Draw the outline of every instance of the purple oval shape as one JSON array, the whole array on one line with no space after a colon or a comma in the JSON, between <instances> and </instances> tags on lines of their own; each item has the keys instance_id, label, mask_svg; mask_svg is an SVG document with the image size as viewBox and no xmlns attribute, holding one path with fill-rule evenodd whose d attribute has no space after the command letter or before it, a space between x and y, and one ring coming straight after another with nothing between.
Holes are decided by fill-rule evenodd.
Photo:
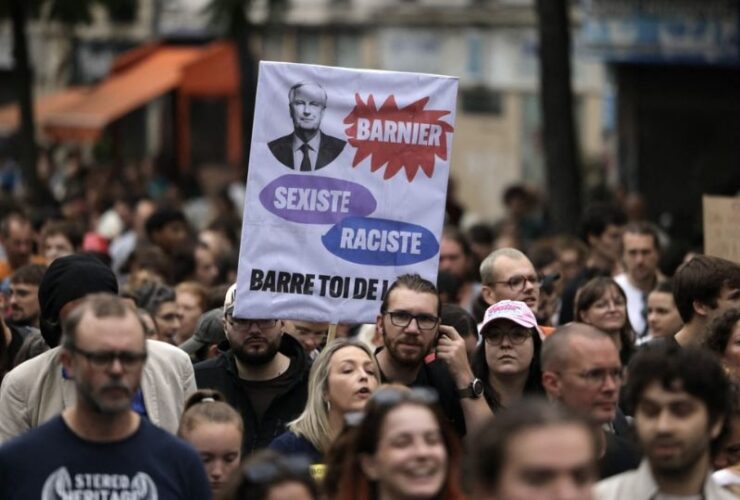
<instances>
[{"instance_id":1,"label":"purple oval shape","mask_svg":"<svg viewBox=\"0 0 740 500\"><path fill-rule=\"evenodd\" d=\"M260 192L259 199L263 206L272 213L288 221L307 224L334 224L350 216L365 216L371 214L377 208L377 202L371 192L362 185L349 181L314 175L287 174L275 179Z\"/></svg>"}]
</instances>

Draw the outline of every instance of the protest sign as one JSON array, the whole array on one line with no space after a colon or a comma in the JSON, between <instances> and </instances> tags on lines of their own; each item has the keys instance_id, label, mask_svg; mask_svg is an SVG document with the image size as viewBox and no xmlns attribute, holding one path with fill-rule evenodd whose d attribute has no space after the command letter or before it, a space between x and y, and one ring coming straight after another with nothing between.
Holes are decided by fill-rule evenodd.
<instances>
[{"instance_id":1,"label":"protest sign","mask_svg":"<svg viewBox=\"0 0 740 500\"><path fill-rule=\"evenodd\" d=\"M740 198L713 196L704 195L703 200L704 254L724 258L740 264Z\"/></svg>"},{"instance_id":2,"label":"protest sign","mask_svg":"<svg viewBox=\"0 0 740 500\"><path fill-rule=\"evenodd\" d=\"M355 70L297 64L262 62L260 66L239 262L235 315L244 318L264 317L337 322L373 322L384 293L398 275L413 272L436 282L440 237L444 216L457 88L457 78L407 73Z\"/></svg>"}]
</instances>

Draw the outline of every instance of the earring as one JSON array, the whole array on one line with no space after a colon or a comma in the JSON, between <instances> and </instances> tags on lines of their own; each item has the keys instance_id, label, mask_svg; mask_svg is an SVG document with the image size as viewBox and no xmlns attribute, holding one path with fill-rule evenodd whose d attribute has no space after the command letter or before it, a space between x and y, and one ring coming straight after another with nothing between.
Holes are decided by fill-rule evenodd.
<instances>
[{"instance_id":1,"label":"earring","mask_svg":"<svg viewBox=\"0 0 740 500\"><path fill-rule=\"evenodd\" d=\"M327 407L327 411L330 412L331 410L331 405L330 401L327 400L326 403Z\"/></svg>"}]
</instances>

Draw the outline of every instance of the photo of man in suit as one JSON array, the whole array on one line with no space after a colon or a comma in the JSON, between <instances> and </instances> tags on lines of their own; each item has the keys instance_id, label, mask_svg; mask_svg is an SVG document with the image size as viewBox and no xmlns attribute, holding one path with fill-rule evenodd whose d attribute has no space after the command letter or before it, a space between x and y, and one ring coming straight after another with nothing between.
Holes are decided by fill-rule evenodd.
<instances>
[{"instance_id":1,"label":"photo of man in suit","mask_svg":"<svg viewBox=\"0 0 740 500\"><path fill-rule=\"evenodd\" d=\"M289 168L306 172L317 170L331 163L342 151L347 142L324 133L319 129L327 101L327 93L320 84L311 82L302 82L292 86L289 91L289 111L295 128L292 133L269 142L268 146L275 158Z\"/></svg>"}]
</instances>

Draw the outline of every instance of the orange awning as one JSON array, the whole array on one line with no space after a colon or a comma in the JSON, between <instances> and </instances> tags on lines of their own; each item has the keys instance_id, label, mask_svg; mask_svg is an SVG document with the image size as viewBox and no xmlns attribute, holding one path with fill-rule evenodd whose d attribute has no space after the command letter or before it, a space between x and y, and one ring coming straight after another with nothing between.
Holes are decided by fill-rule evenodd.
<instances>
[{"instance_id":1,"label":"orange awning","mask_svg":"<svg viewBox=\"0 0 740 500\"><path fill-rule=\"evenodd\" d=\"M87 94L84 99L47 114L44 123L44 131L50 136L58 140L89 141L96 140L108 124L154 99L172 90L180 84L182 68L202 55L203 47L189 47L162 46L145 56L138 62L112 75Z\"/></svg>"},{"instance_id":2,"label":"orange awning","mask_svg":"<svg viewBox=\"0 0 740 500\"><path fill-rule=\"evenodd\" d=\"M44 123L49 114L55 113L80 101L89 93L90 89L85 87L72 87L67 89L35 98L34 111L35 120L38 125ZM20 125L20 107L15 103L0 107L0 135L10 135L16 132Z\"/></svg>"}]
</instances>

